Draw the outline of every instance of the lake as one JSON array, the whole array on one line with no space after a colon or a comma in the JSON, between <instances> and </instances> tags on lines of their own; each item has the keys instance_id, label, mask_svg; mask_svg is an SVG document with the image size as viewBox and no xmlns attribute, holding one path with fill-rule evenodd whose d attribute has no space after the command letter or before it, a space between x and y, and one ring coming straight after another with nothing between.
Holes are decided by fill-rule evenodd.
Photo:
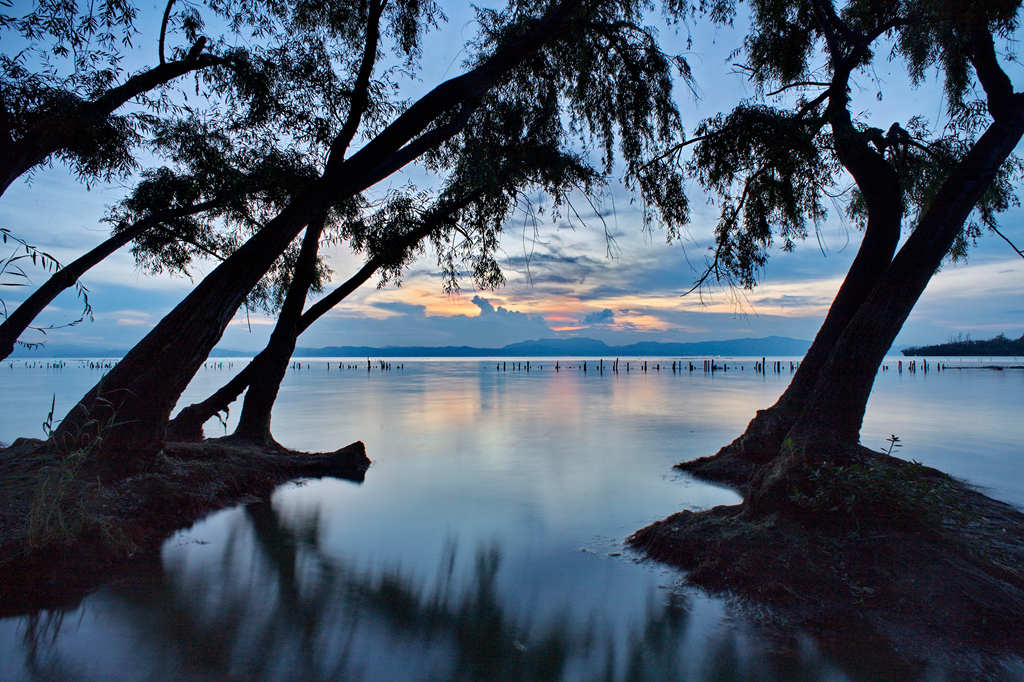
<instances>
[{"instance_id":1,"label":"lake","mask_svg":"<svg viewBox=\"0 0 1024 682\"><path fill-rule=\"evenodd\" d=\"M159 565L149 565L95 592L72 608L0 620L0 679L575 679L868 679L890 672L885 660L774 621L771 616L681 584L681 574L645 560L622 546L630 532L676 511L740 502L734 491L700 482L671 468L677 462L713 453L741 432L757 408L769 406L790 380L787 357L781 374L755 374L752 358L718 358L729 370L706 374L698 357L695 372L671 372L672 358L628 359L622 357L618 374L590 359L585 374L577 360L544 358L503 359L389 359L390 371L355 359L299 358L285 379L274 414L273 432L282 445L301 450L331 450L361 439L373 464L362 484L329 479L285 484L269 499L214 514L166 541ZM863 444L883 450L894 433L901 446L892 453L936 467L981 487L992 496L1023 507L1024 369L977 369L988 362L965 358L967 369L923 370L897 372L895 357L878 376L862 432ZM73 359L56 369L47 361L12 361L0 366L0 441L38 435L52 403L59 418L103 372ZM187 391L184 403L207 397L245 363L227 358L209 362ZM1007 675L1024 675L1021 661L1006 661ZM924 674L942 680L944 668L938 663ZM212 421L206 435L220 435L225 428Z\"/></svg>"}]
</instances>

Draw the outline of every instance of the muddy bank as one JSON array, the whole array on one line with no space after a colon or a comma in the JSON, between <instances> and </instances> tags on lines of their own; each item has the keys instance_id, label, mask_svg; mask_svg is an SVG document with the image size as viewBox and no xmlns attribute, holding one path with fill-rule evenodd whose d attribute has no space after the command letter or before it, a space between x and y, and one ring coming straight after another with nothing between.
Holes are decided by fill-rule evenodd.
<instances>
[{"instance_id":1,"label":"muddy bank","mask_svg":"<svg viewBox=\"0 0 1024 682\"><path fill-rule=\"evenodd\" d=\"M941 661L952 669L977 674L999 674L1004 659L1024 655L1024 513L934 469L859 448L857 467L840 470L854 485L832 494L828 487L836 482L817 471L810 481L793 482L794 511L756 516L744 505L718 507L702 512L683 511L636 532L628 541L650 557L687 570L686 580L714 592L728 592L751 604L772 606L776 614L814 633L826 647L830 640L847 647L852 640L867 644L866 650L902 663L910 674L922 672L929 661ZM742 469L728 460L711 467L707 459L684 468L698 473L708 468L714 481L737 484Z\"/></svg>"},{"instance_id":2,"label":"muddy bank","mask_svg":"<svg viewBox=\"0 0 1024 682\"><path fill-rule=\"evenodd\" d=\"M193 443L168 443L149 469L118 480L104 481L83 463L54 452L43 440L20 439L0 452L0 615L10 615L40 608L72 604L132 562L154 559L166 537L215 511L243 501L266 497L279 484L298 478L335 477L361 482L370 463L361 441L329 453L302 453L275 446L256 446L225 438Z\"/></svg>"}]
</instances>

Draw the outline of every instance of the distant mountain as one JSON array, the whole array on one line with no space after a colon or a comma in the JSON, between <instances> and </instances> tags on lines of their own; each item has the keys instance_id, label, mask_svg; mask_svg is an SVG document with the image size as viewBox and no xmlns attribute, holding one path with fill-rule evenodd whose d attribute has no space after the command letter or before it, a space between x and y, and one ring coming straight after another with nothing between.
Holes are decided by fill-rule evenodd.
<instances>
[{"instance_id":1,"label":"distant mountain","mask_svg":"<svg viewBox=\"0 0 1024 682\"><path fill-rule=\"evenodd\" d=\"M296 348L294 355L298 357L481 357L504 356L534 357L541 356L605 357L618 356L661 356L740 355L803 356L810 345L809 341L785 337L773 336L761 338L748 338L684 343L644 342L615 346L609 345L602 341L583 337L538 339L510 344L499 348L487 348L468 346L396 346L382 347L360 346L335 346L316 348L302 347ZM120 358L127 350L81 346L53 346L33 350L17 349L12 358ZM255 352L215 348L210 357L251 357Z\"/></svg>"},{"instance_id":2,"label":"distant mountain","mask_svg":"<svg viewBox=\"0 0 1024 682\"><path fill-rule=\"evenodd\" d=\"M802 356L810 345L810 341L784 337L773 337L683 343L643 342L618 346L609 345L602 341L588 338L540 339L509 344L500 348L485 348L466 346L420 347L414 346L374 347L350 346L296 349L295 356L358 357L476 357L499 356L637 356L749 355Z\"/></svg>"},{"instance_id":3,"label":"distant mountain","mask_svg":"<svg viewBox=\"0 0 1024 682\"><path fill-rule=\"evenodd\" d=\"M1024 335L1015 340L1007 338L1003 333L994 338L985 340L958 339L944 344L907 348L902 350L903 356L1024 356Z\"/></svg>"}]
</instances>

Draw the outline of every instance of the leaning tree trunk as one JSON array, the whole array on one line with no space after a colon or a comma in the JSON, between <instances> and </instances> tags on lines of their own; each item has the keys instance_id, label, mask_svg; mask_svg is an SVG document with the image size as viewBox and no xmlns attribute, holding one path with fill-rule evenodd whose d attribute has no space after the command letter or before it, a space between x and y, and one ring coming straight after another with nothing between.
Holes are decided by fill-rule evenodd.
<instances>
[{"instance_id":1,"label":"leaning tree trunk","mask_svg":"<svg viewBox=\"0 0 1024 682\"><path fill-rule=\"evenodd\" d=\"M326 216L321 216L307 226L296 265L276 324L261 359L252 376L234 436L239 439L268 445L273 442L270 431L271 411L286 373L289 360L295 348L297 336L301 333L300 319L308 290L315 275L319 242Z\"/></svg>"},{"instance_id":2,"label":"leaning tree trunk","mask_svg":"<svg viewBox=\"0 0 1024 682\"><path fill-rule=\"evenodd\" d=\"M207 421L228 408L249 385L264 360L267 349L263 350L227 383L203 401L189 405L181 410L177 416L168 423L166 437L172 441L198 441L203 439L203 425ZM374 258L367 262L359 271L343 284L311 306L299 319L298 334L303 332L325 313L331 309L369 279L383 263L382 259Z\"/></svg>"},{"instance_id":3,"label":"leaning tree trunk","mask_svg":"<svg viewBox=\"0 0 1024 682\"><path fill-rule=\"evenodd\" d=\"M418 228L396 239L391 247L368 261L360 270L329 294L323 297L302 314L298 323L297 334L301 334L323 315L370 279L377 270L390 262L398 262L402 253L415 246L422 240L449 221L460 211L481 195L480 190L468 192L459 199L448 203L445 210L432 216ZM229 407L250 384L264 360L268 349L264 349L241 371L227 383L203 401L189 405L167 424L167 439L178 441L198 441L203 439L203 424L220 412L227 411Z\"/></svg>"},{"instance_id":4,"label":"leaning tree trunk","mask_svg":"<svg viewBox=\"0 0 1024 682\"><path fill-rule=\"evenodd\" d=\"M832 96L828 108L836 152L841 162L854 178L863 193L869 216L861 244L823 323L785 391L771 407L758 411L741 436L712 456L698 459L679 466L708 478L741 485L757 465L761 465L775 457L787 434L804 410L821 372L845 328L869 295L891 262L899 242L902 216L904 211L902 191L896 171L877 150L870 148L864 138L854 127L847 107L846 82L850 72L841 70L835 77L832 88L838 93Z\"/></svg>"},{"instance_id":5,"label":"leaning tree trunk","mask_svg":"<svg viewBox=\"0 0 1024 682\"><path fill-rule=\"evenodd\" d=\"M301 204L310 202L295 202L215 269L114 367L68 414L54 434L57 444L72 448L91 442L94 454L104 459L115 470L131 470L134 462L141 465L160 448L164 427L175 402L216 343L248 292L311 217Z\"/></svg>"},{"instance_id":6,"label":"leaning tree trunk","mask_svg":"<svg viewBox=\"0 0 1024 682\"><path fill-rule=\"evenodd\" d=\"M964 222L1024 133L1024 107L1019 107L1012 115L993 122L943 183L930 206L875 288L846 327L821 372L803 413L787 434L784 452L758 473L749 498L752 510L763 511L786 505L790 481L796 470L811 462L842 455L857 444L869 396L882 361L927 285L963 228Z\"/></svg>"},{"instance_id":7,"label":"leaning tree trunk","mask_svg":"<svg viewBox=\"0 0 1024 682\"><path fill-rule=\"evenodd\" d=\"M785 391L771 407L758 411L742 435L721 450L712 458L697 460L691 468L698 469L701 464L707 465L715 457L736 456L755 464L762 464L775 456L787 433L803 411L820 374L843 331L859 309L891 262L900 234L899 206L898 199L886 219L870 220L858 252L833 302L823 323Z\"/></svg>"}]
</instances>

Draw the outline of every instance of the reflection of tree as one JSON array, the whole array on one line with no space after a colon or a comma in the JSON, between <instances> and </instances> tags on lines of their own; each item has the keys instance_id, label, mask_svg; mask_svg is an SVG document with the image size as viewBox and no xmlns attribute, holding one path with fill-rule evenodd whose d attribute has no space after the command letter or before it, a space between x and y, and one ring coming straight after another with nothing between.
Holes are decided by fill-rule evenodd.
<instances>
[{"instance_id":1,"label":"reflection of tree","mask_svg":"<svg viewBox=\"0 0 1024 682\"><path fill-rule=\"evenodd\" d=\"M348 679L364 677L466 679L684 679L688 670L708 679L742 678L781 670L769 660L745 661L735 631L716 632L688 667L681 651L692 621L685 597L675 593L667 603L650 603L643 619L627 637L625 651L618 651L612 633L598 632L592 623L573 622L566 608L546 618L542 625L512 614L512 606L497 588L502 555L496 547L478 549L466 577L458 571L456 543L446 543L436 581L429 586L419 585L413 575L398 569L358 570L326 554L319 545L319 518L315 515L285 521L268 502L246 506L244 517L232 528L214 569L189 570L182 564L169 563L147 577L107 589L99 607L112 627L129 632L139 653L134 657L152 665L139 676L264 679ZM86 678L55 652L60 622L41 622L25 630L27 674L44 678Z\"/></svg>"}]
</instances>

